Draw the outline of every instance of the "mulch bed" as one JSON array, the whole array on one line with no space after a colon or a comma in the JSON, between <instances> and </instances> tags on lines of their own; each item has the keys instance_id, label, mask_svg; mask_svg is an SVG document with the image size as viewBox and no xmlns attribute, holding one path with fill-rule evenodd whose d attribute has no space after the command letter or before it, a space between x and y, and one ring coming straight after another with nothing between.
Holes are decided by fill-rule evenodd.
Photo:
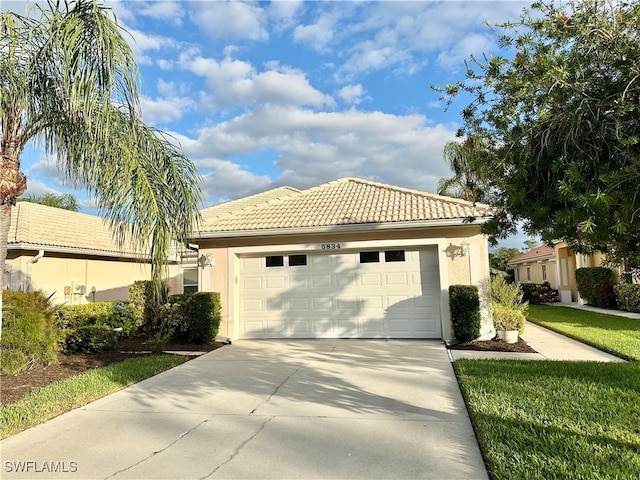
<instances>
[{"instance_id":1,"label":"mulch bed","mask_svg":"<svg viewBox=\"0 0 640 480\"><path fill-rule=\"evenodd\" d=\"M65 379L91 369L102 367L131 358L147 355L151 355L149 346L145 344L145 339L141 336L122 339L117 350L88 354L81 353L73 354L67 354L59 353L58 358L58 363L45 367L36 367L13 375L0 377L0 404L5 405L14 403L34 389ZM208 352L221 347L224 343L214 342L206 345L177 344L168 344L165 351L183 352L187 355L191 352Z\"/></svg>"},{"instance_id":2,"label":"mulch bed","mask_svg":"<svg viewBox=\"0 0 640 480\"><path fill-rule=\"evenodd\" d=\"M530 347L526 342L519 338L517 343L509 344L497 338L484 341L476 341L457 344L448 346L449 349L458 350L494 351L505 352L528 353L537 353L537 351Z\"/></svg>"}]
</instances>

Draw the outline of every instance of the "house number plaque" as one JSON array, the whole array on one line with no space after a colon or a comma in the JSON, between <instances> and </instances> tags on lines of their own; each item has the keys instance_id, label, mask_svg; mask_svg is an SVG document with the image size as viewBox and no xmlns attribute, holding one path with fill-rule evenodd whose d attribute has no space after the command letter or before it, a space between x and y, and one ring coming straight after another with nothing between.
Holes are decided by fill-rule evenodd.
<instances>
[{"instance_id":1,"label":"house number plaque","mask_svg":"<svg viewBox=\"0 0 640 480\"><path fill-rule=\"evenodd\" d=\"M330 250L339 249L341 248L341 244L339 243L324 243L322 244L321 245L321 249L324 250Z\"/></svg>"}]
</instances>

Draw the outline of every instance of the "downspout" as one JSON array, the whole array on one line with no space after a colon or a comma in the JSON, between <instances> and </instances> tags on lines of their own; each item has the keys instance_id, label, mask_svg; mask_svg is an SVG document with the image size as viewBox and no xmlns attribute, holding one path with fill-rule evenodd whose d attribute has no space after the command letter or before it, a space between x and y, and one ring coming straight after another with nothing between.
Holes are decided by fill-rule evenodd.
<instances>
[{"instance_id":1,"label":"downspout","mask_svg":"<svg viewBox=\"0 0 640 480\"><path fill-rule=\"evenodd\" d=\"M45 252L44 250L39 250L38 254L32 258L27 262L26 269L26 283L25 288L27 292L31 292L31 273L32 265L36 263L44 256Z\"/></svg>"}]
</instances>

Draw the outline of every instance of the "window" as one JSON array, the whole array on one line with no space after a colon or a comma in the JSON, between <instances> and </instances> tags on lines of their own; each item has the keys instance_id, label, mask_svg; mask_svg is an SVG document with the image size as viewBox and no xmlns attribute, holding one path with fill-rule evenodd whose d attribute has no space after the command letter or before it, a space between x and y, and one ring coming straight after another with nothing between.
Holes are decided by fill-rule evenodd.
<instances>
[{"instance_id":1,"label":"window","mask_svg":"<svg viewBox=\"0 0 640 480\"><path fill-rule=\"evenodd\" d=\"M377 263L380 261L379 256L379 252L377 251L370 251L366 252L360 252L360 263Z\"/></svg>"},{"instance_id":2,"label":"window","mask_svg":"<svg viewBox=\"0 0 640 480\"><path fill-rule=\"evenodd\" d=\"M391 251L386 251L384 252L385 256L385 262L389 263L390 262L404 262L405 260L405 251L403 250L389 250Z\"/></svg>"},{"instance_id":3,"label":"window","mask_svg":"<svg viewBox=\"0 0 640 480\"><path fill-rule=\"evenodd\" d=\"M530 267L527 267L526 271L527 277L527 281L531 281L531 271Z\"/></svg>"},{"instance_id":4,"label":"window","mask_svg":"<svg viewBox=\"0 0 640 480\"><path fill-rule=\"evenodd\" d=\"M546 265L542 265L542 275L543 281L547 281L547 270Z\"/></svg>"},{"instance_id":5,"label":"window","mask_svg":"<svg viewBox=\"0 0 640 480\"><path fill-rule=\"evenodd\" d=\"M182 271L182 285L183 293L194 293L198 291L198 268L184 268Z\"/></svg>"},{"instance_id":6,"label":"window","mask_svg":"<svg viewBox=\"0 0 640 480\"><path fill-rule=\"evenodd\" d=\"M282 256L267 256L266 259L266 267L280 267L284 266L284 257Z\"/></svg>"},{"instance_id":7,"label":"window","mask_svg":"<svg viewBox=\"0 0 640 480\"><path fill-rule=\"evenodd\" d=\"M307 265L307 255L305 254L299 254L297 255L289 255L289 266L302 266Z\"/></svg>"}]
</instances>

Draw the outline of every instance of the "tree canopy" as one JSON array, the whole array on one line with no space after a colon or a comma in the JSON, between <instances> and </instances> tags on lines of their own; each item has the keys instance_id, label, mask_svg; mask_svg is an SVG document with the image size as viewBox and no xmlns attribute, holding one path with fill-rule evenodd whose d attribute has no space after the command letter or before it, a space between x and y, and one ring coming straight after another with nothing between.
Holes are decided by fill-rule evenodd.
<instances>
[{"instance_id":1,"label":"tree canopy","mask_svg":"<svg viewBox=\"0 0 640 480\"><path fill-rule=\"evenodd\" d=\"M464 123L459 136L481 136L494 155L485 156L479 170L499 193L495 200L498 212L485 230L497 239L513 233L521 221L529 233L539 235L545 243L562 238L580 252L603 251L615 263L625 262L628 267L640 267L640 64L640 2L569 1L563 5L539 2L524 10L519 20L496 26L494 30L504 54L496 56L470 57L464 80L442 88L436 87L450 103L456 96L472 99L462 111Z\"/></svg>"},{"instance_id":2,"label":"tree canopy","mask_svg":"<svg viewBox=\"0 0 640 480\"><path fill-rule=\"evenodd\" d=\"M26 17L7 11L0 12L0 217L1 268L5 267L11 208L26 188L27 179L20 169L20 156L27 142L36 141L48 153L56 155L59 167L74 186L86 188L95 199L101 215L106 218L117 240L133 242L142 253L148 253L152 266L152 279L160 285L172 240L184 241L189 231L194 227L201 195L199 187L200 178L194 166L165 134L144 124L138 98L138 75L132 52L111 12L95 0L79 0L75 2L50 2L44 7L36 6L32 16Z\"/></svg>"}]
</instances>

